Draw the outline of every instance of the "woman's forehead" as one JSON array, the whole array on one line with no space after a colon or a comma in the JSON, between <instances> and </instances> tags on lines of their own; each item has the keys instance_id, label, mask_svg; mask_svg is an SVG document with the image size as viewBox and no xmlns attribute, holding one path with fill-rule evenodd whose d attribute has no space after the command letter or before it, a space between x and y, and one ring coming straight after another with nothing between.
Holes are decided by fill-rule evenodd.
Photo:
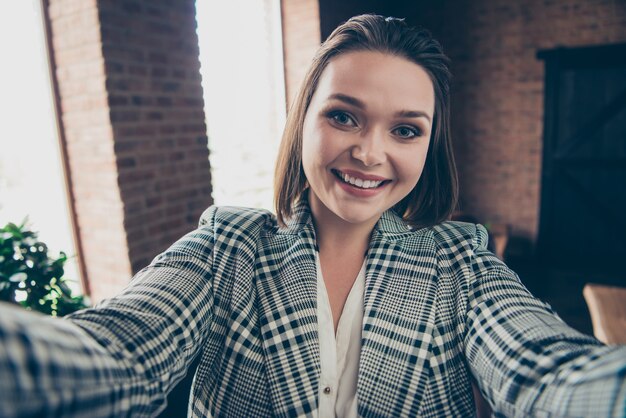
<instances>
[{"instance_id":1,"label":"woman's forehead","mask_svg":"<svg viewBox=\"0 0 626 418\"><path fill-rule=\"evenodd\" d=\"M323 101L330 100L338 94L353 97L361 101L366 105L382 104L389 106L425 111L432 116L434 109L434 90L432 82L427 72L419 65L403 57L385 53L369 51L356 51L342 54L333 58L322 73L315 94L317 99Z\"/></svg>"}]
</instances>

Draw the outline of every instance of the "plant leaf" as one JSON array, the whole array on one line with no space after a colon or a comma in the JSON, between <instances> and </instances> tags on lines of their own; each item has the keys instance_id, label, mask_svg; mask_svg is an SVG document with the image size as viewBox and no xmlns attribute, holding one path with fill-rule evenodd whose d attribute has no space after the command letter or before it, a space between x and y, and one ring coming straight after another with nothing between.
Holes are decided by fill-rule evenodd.
<instances>
[{"instance_id":1,"label":"plant leaf","mask_svg":"<svg viewBox=\"0 0 626 418\"><path fill-rule=\"evenodd\" d=\"M18 272L9 277L9 282L18 283L25 281L28 277L28 276L26 273L22 272Z\"/></svg>"}]
</instances>

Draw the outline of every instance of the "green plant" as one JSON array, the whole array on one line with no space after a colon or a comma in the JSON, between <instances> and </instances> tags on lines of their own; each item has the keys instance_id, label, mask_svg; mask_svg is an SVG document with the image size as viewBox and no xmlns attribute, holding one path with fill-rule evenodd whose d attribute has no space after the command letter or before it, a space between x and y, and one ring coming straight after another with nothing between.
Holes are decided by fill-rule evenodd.
<instances>
[{"instance_id":1,"label":"green plant","mask_svg":"<svg viewBox=\"0 0 626 418\"><path fill-rule=\"evenodd\" d=\"M82 296L72 296L69 288L64 277L64 265L67 260L66 254L61 252L58 258L50 258L47 245L37 239L37 233L26 228L25 221L20 225L9 223L0 229L0 300L19 304L28 309L37 311L54 316L62 316L86 307L85 301Z\"/></svg>"}]
</instances>

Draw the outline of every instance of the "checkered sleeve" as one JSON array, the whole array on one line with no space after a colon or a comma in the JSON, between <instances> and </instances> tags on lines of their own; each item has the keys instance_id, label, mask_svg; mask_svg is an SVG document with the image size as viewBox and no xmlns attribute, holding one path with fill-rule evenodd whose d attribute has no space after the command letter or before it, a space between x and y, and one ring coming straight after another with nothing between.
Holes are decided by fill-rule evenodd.
<instances>
[{"instance_id":1,"label":"checkered sleeve","mask_svg":"<svg viewBox=\"0 0 626 418\"><path fill-rule=\"evenodd\" d=\"M63 319L46 317L5 305L0 307L0 417L142 417L153 416L164 407L167 393L186 374L187 368L199 351L211 321L213 296L211 270L213 234L208 224L184 237L137 274L121 294L90 309L83 310Z\"/></svg>"},{"instance_id":2,"label":"checkered sleeve","mask_svg":"<svg viewBox=\"0 0 626 418\"><path fill-rule=\"evenodd\" d=\"M604 346L593 338L580 333L567 326L548 306L532 296L514 273L485 250L486 232L480 227L470 256L473 261L466 322L465 349L469 366L476 378L483 394L492 405L496 417L626 417L626 346Z\"/></svg>"}]
</instances>

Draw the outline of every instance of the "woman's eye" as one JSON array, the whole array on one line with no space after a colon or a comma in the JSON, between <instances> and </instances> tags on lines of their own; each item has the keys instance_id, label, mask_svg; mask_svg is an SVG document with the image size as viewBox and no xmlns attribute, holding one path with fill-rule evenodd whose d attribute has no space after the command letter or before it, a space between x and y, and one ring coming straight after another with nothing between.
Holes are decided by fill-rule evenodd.
<instances>
[{"instance_id":1,"label":"woman's eye","mask_svg":"<svg viewBox=\"0 0 626 418\"><path fill-rule=\"evenodd\" d=\"M418 128L406 126L400 126L393 131L395 135L403 139L410 139L421 136L422 132Z\"/></svg>"},{"instance_id":2,"label":"woman's eye","mask_svg":"<svg viewBox=\"0 0 626 418\"><path fill-rule=\"evenodd\" d=\"M338 111L339 112L334 112L329 115L331 120L337 124L339 125L346 126L356 126L356 124L353 118L348 114L346 112Z\"/></svg>"}]
</instances>

